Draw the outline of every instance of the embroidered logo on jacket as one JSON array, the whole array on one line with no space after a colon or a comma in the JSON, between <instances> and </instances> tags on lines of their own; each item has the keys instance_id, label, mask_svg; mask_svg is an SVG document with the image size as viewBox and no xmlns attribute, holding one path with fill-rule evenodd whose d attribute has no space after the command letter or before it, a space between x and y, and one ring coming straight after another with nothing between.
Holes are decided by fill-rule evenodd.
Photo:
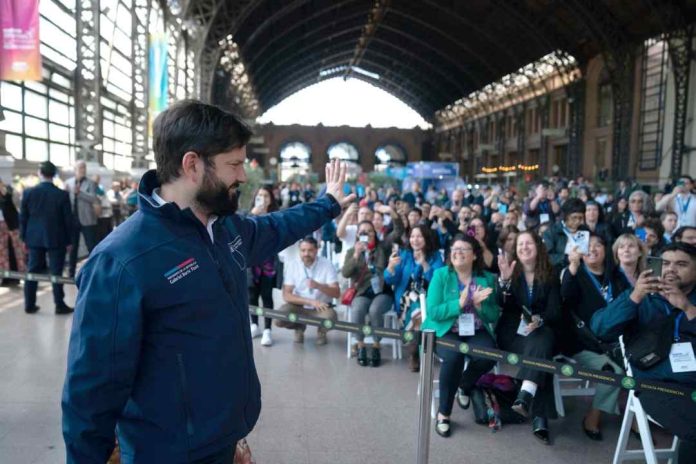
<instances>
[{"instance_id":1,"label":"embroidered logo on jacket","mask_svg":"<svg viewBox=\"0 0 696 464\"><path fill-rule=\"evenodd\" d=\"M241 236L237 236L233 241L228 243L228 246L230 250L232 259L238 266L240 270L244 271L246 268L246 261L240 249L243 243Z\"/></svg>"},{"instance_id":2,"label":"embroidered logo on jacket","mask_svg":"<svg viewBox=\"0 0 696 464\"><path fill-rule=\"evenodd\" d=\"M193 257L186 260L164 274L164 277L168 279L170 284L174 284L182 278L199 269L199 266L196 260Z\"/></svg>"}]
</instances>

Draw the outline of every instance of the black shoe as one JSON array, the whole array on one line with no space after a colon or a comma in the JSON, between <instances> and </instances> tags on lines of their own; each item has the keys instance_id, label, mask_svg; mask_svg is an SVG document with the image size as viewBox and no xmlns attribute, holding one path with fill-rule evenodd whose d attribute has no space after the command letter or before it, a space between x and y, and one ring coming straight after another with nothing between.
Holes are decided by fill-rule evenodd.
<instances>
[{"instance_id":1,"label":"black shoe","mask_svg":"<svg viewBox=\"0 0 696 464\"><path fill-rule=\"evenodd\" d=\"M528 418L529 416L530 404L533 400L533 396L528 392L524 390L520 390L516 400L513 404L512 409L523 417Z\"/></svg>"},{"instance_id":2,"label":"black shoe","mask_svg":"<svg viewBox=\"0 0 696 464\"><path fill-rule=\"evenodd\" d=\"M463 388L458 388L456 396L457 402L460 407L465 410L466 410L470 407L471 401L470 396L464 393L465 392L461 389Z\"/></svg>"},{"instance_id":3,"label":"black shoe","mask_svg":"<svg viewBox=\"0 0 696 464\"><path fill-rule=\"evenodd\" d=\"M55 314L60 315L70 314L74 312L74 308L70 307L66 305L59 305L61 306L56 306L55 310Z\"/></svg>"},{"instance_id":4,"label":"black shoe","mask_svg":"<svg viewBox=\"0 0 696 464\"><path fill-rule=\"evenodd\" d=\"M40 307L36 305L33 306L28 308L25 308L25 312L29 314L32 314L37 312L38 310L39 312Z\"/></svg>"},{"instance_id":5,"label":"black shoe","mask_svg":"<svg viewBox=\"0 0 696 464\"><path fill-rule=\"evenodd\" d=\"M544 444L546 445L550 445L550 438L548 426L548 418L538 417L539 416L533 418L532 427L534 436Z\"/></svg>"},{"instance_id":6,"label":"black shoe","mask_svg":"<svg viewBox=\"0 0 696 464\"><path fill-rule=\"evenodd\" d=\"M358 348L357 361L359 365L364 367L368 365L367 352L367 350L365 346Z\"/></svg>"},{"instance_id":7,"label":"black shoe","mask_svg":"<svg viewBox=\"0 0 696 464\"><path fill-rule=\"evenodd\" d=\"M381 356L380 349L378 348L374 348L374 346L371 350L369 361L369 365L372 367L379 367L381 363Z\"/></svg>"},{"instance_id":8,"label":"black shoe","mask_svg":"<svg viewBox=\"0 0 696 464\"><path fill-rule=\"evenodd\" d=\"M450 419L436 419L436 425L435 430L437 434L443 437L450 437L451 433Z\"/></svg>"},{"instance_id":9,"label":"black shoe","mask_svg":"<svg viewBox=\"0 0 696 464\"><path fill-rule=\"evenodd\" d=\"M603 436L600 430L595 431L587 429L585 423L585 418L583 418L582 423L582 428L587 437L594 441L601 441L603 440Z\"/></svg>"}]
</instances>

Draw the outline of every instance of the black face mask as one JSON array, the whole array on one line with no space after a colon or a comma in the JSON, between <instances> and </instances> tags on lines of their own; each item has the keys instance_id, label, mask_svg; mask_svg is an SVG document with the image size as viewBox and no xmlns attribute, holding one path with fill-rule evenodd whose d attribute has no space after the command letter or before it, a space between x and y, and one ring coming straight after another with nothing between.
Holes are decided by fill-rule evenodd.
<instances>
[{"instance_id":1,"label":"black face mask","mask_svg":"<svg viewBox=\"0 0 696 464\"><path fill-rule=\"evenodd\" d=\"M222 216L234 214L238 208L238 196L235 190L240 186L237 182L227 187L214 173L214 171L206 166L205 173L202 186L197 193L195 199L200 206L211 214Z\"/></svg>"}]
</instances>

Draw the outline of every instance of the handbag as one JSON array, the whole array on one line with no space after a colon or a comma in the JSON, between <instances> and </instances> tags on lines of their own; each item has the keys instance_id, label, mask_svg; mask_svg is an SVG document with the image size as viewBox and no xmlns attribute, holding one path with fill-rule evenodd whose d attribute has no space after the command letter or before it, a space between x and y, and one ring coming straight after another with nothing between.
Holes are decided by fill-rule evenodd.
<instances>
[{"instance_id":1,"label":"handbag","mask_svg":"<svg viewBox=\"0 0 696 464\"><path fill-rule=\"evenodd\" d=\"M344 305L349 306L352 304L353 300L357 294L357 283L361 281L365 274L365 270L359 278L355 280L351 286L345 290L341 297L341 304Z\"/></svg>"},{"instance_id":2,"label":"handbag","mask_svg":"<svg viewBox=\"0 0 696 464\"><path fill-rule=\"evenodd\" d=\"M628 334L625 343L625 347L626 357L630 363L639 369L643 370L647 370L666 359L668 359L673 341L673 335L676 316L677 312L672 312L668 317L632 332Z\"/></svg>"}]
</instances>

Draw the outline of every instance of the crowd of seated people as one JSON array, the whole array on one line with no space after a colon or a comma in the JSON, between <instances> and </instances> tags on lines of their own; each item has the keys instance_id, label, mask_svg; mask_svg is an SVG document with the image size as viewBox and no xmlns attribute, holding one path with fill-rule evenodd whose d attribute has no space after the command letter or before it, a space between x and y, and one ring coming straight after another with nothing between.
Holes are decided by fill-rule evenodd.
<instances>
[{"instance_id":1,"label":"crowd of seated people","mask_svg":"<svg viewBox=\"0 0 696 464\"><path fill-rule=\"evenodd\" d=\"M418 185L401 194L397 189L361 186L361 198L330 226L299 243L300 256L286 263L283 284L284 311L296 310L336 319L331 302L350 306L350 322L381 328L384 324L384 315L394 310L402 329L433 329L438 339L496 348L550 361L560 354L586 368L624 374L624 364L618 345L619 335L630 337L656 320L674 319L678 343L694 345L696 330L696 195L692 178L682 175L662 192L649 193L630 180L622 182L616 192L601 191L582 178L569 181L554 179L530 185L526 196L510 186L463 186L450 192L429 186L424 195ZM491 370L495 363L453 351L438 349L440 394L435 431L444 438L452 435L452 411L455 401L461 408L469 408L470 394L480 377ZM532 435L545 444L552 443L549 420L556 417L552 374L522 367L515 374L521 385L512 409L530 421ZM671 432L681 437L682 462L696 462L696 408L665 395L640 393L647 411ZM597 383L594 397L581 423L589 440L602 441L602 417L619 414L620 388ZM633 369L635 375L696 387L696 370L676 373L668 360L647 370ZM371 345L358 333L352 352L360 366L380 367L380 336L373 336ZM410 370L419 371L418 342L404 345ZM258 269L249 288L257 296L264 269ZM662 275L655 275L645 260L661 258ZM420 307L423 296L428 303L425 321ZM301 331L300 325L282 321L278 324ZM274 200L273 192L259 194ZM278 202L278 206L290 206L291 202ZM343 299L349 288L353 297ZM327 342L320 329L320 343ZM268 211L257 208L252 215Z\"/></svg>"}]
</instances>

